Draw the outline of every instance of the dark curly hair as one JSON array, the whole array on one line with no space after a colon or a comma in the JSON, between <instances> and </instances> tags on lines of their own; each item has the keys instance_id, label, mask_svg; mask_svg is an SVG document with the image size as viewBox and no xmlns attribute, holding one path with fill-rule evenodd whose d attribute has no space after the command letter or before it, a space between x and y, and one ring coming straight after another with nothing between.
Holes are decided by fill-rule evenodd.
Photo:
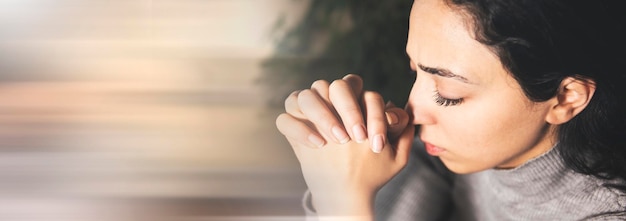
<instances>
[{"instance_id":1,"label":"dark curly hair","mask_svg":"<svg viewBox=\"0 0 626 221\"><path fill-rule=\"evenodd\" d=\"M620 5L612 5L620 2L605 0L594 1L572 0L447 0L447 4L467 17L471 23L470 27L474 29L475 39L490 48L522 87L527 97L536 102L545 101L555 96L563 79L570 77L595 82L596 90L587 107L571 120L558 127L558 150L566 165L574 171L604 179L626 179L626 84L626 55L625 36L620 33L626 32L624 14Z\"/></svg>"}]
</instances>

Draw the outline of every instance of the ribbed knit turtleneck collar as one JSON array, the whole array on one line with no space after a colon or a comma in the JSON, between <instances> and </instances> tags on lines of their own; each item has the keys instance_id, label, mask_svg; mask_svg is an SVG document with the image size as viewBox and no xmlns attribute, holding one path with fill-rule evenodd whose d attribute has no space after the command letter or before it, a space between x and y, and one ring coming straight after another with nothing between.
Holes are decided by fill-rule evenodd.
<instances>
[{"instance_id":1,"label":"ribbed knit turtleneck collar","mask_svg":"<svg viewBox=\"0 0 626 221\"><path fill-rule=\"evenodd\" d=\"M548 200L554 196L560 194L568 189L564 187L577 185L581 181L580 176L576 176L575 172L565 166L563 161L558 152L557 148L552 148L551 150L535 158L528 161L522 165L513 169L496 169L484 171L489 174L489 178L493 185L494 191L503 194L524 198L531 196L539 201Z\"/></svg>"}]
</instances>

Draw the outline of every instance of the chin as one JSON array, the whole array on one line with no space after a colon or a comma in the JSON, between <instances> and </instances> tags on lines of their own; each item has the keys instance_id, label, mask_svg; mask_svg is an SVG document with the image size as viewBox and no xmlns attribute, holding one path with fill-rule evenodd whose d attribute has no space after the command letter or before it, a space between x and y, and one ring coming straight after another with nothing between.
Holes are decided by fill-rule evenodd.
<instances>
[{"instance_id":1,"label":"chin","mask_svg":"<svg viewBox=\"0 0 626 221\"><path fill-rule=\"evenodd\" d=\"M469 174L483 171L492 168L490 167L485 167L484 165L480 166L474 165L470 165L457 162L451 162L444 159L441 159L445 166L451 171L457 174Z\"/></svg>"}]
</instances>

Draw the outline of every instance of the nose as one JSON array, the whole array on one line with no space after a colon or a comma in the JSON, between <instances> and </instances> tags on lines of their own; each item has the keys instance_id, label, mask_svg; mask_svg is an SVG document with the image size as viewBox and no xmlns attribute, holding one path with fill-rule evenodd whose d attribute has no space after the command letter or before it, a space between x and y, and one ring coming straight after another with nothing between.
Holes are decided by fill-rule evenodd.
<instances>
[{"instance_id":1,"label":"nose","mask_svg":"<svg viewBox=\"0 0 626 221\"><path fill-rule=\"evenodd\" d=\"M434 89L430 89L426 83L425 79L417 78L411 89L408 101L405 109L410 116L411 114L412 123L415 125L425 125L432 124L436 123L436 119L433 111L435 104L432 99Z\"/></svg>"}]
</instances>

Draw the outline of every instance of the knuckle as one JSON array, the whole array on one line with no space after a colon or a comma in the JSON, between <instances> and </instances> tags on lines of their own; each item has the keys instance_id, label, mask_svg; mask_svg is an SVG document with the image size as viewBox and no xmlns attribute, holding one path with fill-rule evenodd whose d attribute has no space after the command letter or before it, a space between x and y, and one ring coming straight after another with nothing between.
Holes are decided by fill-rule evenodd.
<instances>
[{"instance_id":1,"label":"knuckle","mask_svg":"<svg viewBox=\"0 0 626 221\"><path fill-rule=\"evenodd\" d=\"M314 96L314 92L313 91L309 89L301 90L298 96L298 102L303 102L304 100L311 99L312 96Z\"/></svg>"},{"instance_id":2,"label":"knuckle","mask_svg":"<svg viewBox=\"0 0 626 221\"><path fill-rule=\"evenodd\" d=\"M302 90L297 90L292 92L287 96L286 100L293 99L297 98L299 94L301 91Z\"/></svg>"},{"instance_id":3,"label":"knuckle","mask_svg":"<svg viewBox=\"0 0 626 221\"><path fill-rule=\"evenodd\" d=\"M347 75L343 77L343 80L345 80L349 82L354 83L360 84L362 83L362 79L359 75L353 74L347 74Z\"/></svg>"},{"instance_id":4,"label":"knuckle","mask_svg":"<svg viewBox=\"0 0 626 221\"><path fill-rule=\"evenodd\" d=\"M359 75L351 73L347 74L343 77L344 81L346 79L356 80L361 81L362 79Z\"/></svg>"},{"instance_id":5,"label":"knuckle","mask_svg":"<svg viewBox=\"0 0 626 221\"><path fill-rule=\"evenodd\" d=\"M297 98L300 92L300 90L296 90L298 91L294 91L289 94L286 99L286 100L291 99Z\"/></svg>"},{"instance_id":6,"label":"knuckle","mask_svg":"<svg viewBox=\"0 0 626 221\"><path fill-rule=\"evenodd\" d=\"M314 81L311 85L311 88L328 88L329 86L329 82L325 80L318 80Z\"/></svg>"},{"instance_id":7,"label":"knuckle","mask_svg":"<svg viewBox=\"0 0 626 221\"><path fill-rule=\"evenodd\" d=\"M345 75L344 78L344 79L347 78L358 77L358 75L351 73L349 73Z\"/></svg>"},{"instance_id":8,"label":"knuckle","mask_svg":"<svg viewBox=\"0 0 626 221\"><path fill-rule=\"evenodd\" d=\"M347 87L348 86L347 82L341 79L336 79L338 80L334 80L330 85L329 88L331 91L334 90L339 89L343 89Z\"/></svg>"},{"instance_id":9,"label":"knuckle","mask_svg":"<svg viewBox=\"0 0 626 221\"><path fill-rule=\"evenodd\" d=\"M291 92L289 96L293 96L297 97L298 95L301 91L302 90L296 90L292 92Z\"/></svg>"},{"instance_id":10,"label":"knuckle","mask_svg":"<svg viewBox=\"0 0 626 221\"><path fill-rule=\"evenodd\" d=\"M313 95L313 91L309 89L303 89L305 90L301 90L298 96L298 97L302 97L309 96Z\"/></svg>"},{"instance_id":11,"label":"knuckle","mask_svg":"<svg viewBox=\"0 0 626 221\"><path fill-rule=\"evenodd\" d=\"M276 119L275 123L277 128L282 132L283 124L284 126L286 122L289 118L289 114L285 113L281 113Z\"/></svg>"},{"instance_id":12,"label":"knuckle","mask_svg":"<svg viewBox=\"0 0 626 221\"><path fill-rule=\"evenodd\" d=\"M293 92L285 99L284 104L286 110L288 110L295 102L296 104L297 98L298 100L298 95L299 91L295 91L297 92Z\"/></svg>"},{"instance_id":13,"label":"knuckle","mask_svg":"<svg viewBox=\"0 0 626 221\"><path fill-rule=\"evenodd\" d=\"M317 106L320 101L319 96L315 91L308 89L304 90L302 90L299 95L296 103L301 111L305 112L308 108Z\"/></svg>"},{"instance_id":14,"label":"knuckle","mask_svg":"<svg viewBox=\"0 0 626 221\"><path fill-rule=\"evenodd\" d=\"M365 91L363 95L366 100L383 100L381 95L379 93L372 91Z\"/></svg>"}]
</instances>

